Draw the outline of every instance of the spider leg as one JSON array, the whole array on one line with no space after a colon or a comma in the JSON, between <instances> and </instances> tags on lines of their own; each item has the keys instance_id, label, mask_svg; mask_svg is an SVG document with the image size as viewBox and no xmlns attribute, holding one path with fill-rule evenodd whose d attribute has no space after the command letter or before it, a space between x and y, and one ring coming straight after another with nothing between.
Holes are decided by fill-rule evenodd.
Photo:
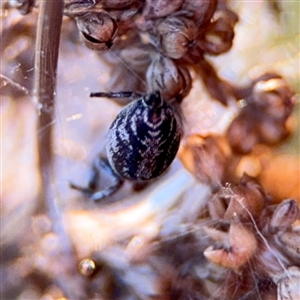
<instances>
[{"instance_id":1,"label":"spider leg","mask_svg":"<svg viewBox=\"0 0 300 300\"><path fill-rule=\"evenodd\" d=\"M119 180L121 179L117 180L116 180L114 184L102 190L94 192L90 198L93 201L98 201L102 199L111 195L119 189L123 183L123 180Z\"/></svg>"},{"instance_id":2,"label":"spider leg","mask_svg":"<svg viewBox=\"0 0 300 300\"><path fill-rule=\"evenodd\" d=\"M86 197L91 199L93 201L98 201L104 198L109 196L115 192L120 188L124 181L114 172L106 159L100 157L93 163L87 187L83 187L70 182L69 184L71 188L78 190L83 193ZM108 173L113 179L113 183L105 189L101 190L96 190L98 183L100 179L100 169L104 169L104 171Z\"/></svg>"},{"instance_id":3,"label":"spider leg","mask_svg":"<svg viewBox=\"0 0 300 300\"><path fill-rule=\"evenodd\" d=\"M101 168L113 178L113 183L109 186L106 188L102 190L96 191L91 195L90 199L93 201L98 201L108 196L109 196L118 190L124 182L119 175L117 175L110 165L106 158L102 158L104 157L99 157L94 163L93 168L97 169L99 175L99 169ZM93 182L94 178L91 178L90 182L94 183Z\"/></svg>"},{"instance_id":4,"label":"spider leg","mask_svg":"<svg viewBox=\"0 0 300 300\"><path fill-rule=\"evenodd\" d=\"M122 91L120 92L112 92L108 93L102 92L95 92L90 94L90 97L102 97L114 99L117 98L130 98L135 99L140 98L144 95L139 93L128 91Z\"/></svg>"}]
</instances>

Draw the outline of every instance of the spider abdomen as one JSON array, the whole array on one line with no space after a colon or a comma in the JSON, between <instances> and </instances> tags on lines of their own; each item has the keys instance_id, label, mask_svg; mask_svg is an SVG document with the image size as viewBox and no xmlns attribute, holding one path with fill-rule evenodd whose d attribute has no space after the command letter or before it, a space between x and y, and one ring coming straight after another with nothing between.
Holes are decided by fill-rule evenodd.
<instances>
[{"instance_id":1,"label":"spider abdomen","mask_svg":"<svg viewBox=\"0 0 300 300\"><path fill-rule=\"evenodd\" d=\"M108 160L114 171L122 177L131 180L147 180L155 178L162 174L170 165L177 153L179 146L182 133L180 120L175 110L161 98L159 92L148 94L128 105L119 113L109 129L106 146Z\"/></svg>"}]
</instances>

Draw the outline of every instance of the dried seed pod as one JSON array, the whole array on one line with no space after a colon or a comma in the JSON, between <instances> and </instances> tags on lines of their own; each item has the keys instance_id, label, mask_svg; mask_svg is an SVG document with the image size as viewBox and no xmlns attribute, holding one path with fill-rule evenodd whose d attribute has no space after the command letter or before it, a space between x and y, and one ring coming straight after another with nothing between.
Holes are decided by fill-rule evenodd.
<instances>
[{"instance_id":1,"label":"dried seed pod","mask_svg":"<svg viewBox=\"0 0 300 300\"><path fill-rule=\"evenodd\" d=\"M167 16L178 10L181 6L184 1L185 0L146 0L145 6L144 7L143 14L146 19L157 18Z\"/></svg>"},{"instance_id":2,"label":"dried seed pod","mask_svg":"<svg viewBox=\"0 0 300 300\"><path fill-rule=\"evenodd\" d=\"M260 135L258 141L258 142L269 145L275 145L283 141L288 137L289 137L291 133L291 129L284 121L284 123L276 121L275 122L273 118L267 119L267 118L262 122L260 130Z\"/></svg>"},{"instance_id":3,"label":"dried seed pod","mask_svg":"<svg viewBox=\"0 0 300 300\"><path fill-rule=\"evenodd\" d=\"M123 8L129 5L133 2L135 2L132 0L95 0L102 5L103 5L104 8L108 8L117 9Z\"/></svg>"},{"instance_id":4,"label":"dried seed pod","mask_svg":"<svg viewBox=\"0 0 300 300\"><path fill-rule=\"evenodd\" d=\"M295 200L291 199L286 199L279 204L273 214L269 224L271 232L284 231L291 227L291 226L299 217L299 209L298 204Z\"/></svg>"},{"instance_id":5,"label":"dried seed pod","mask_svg":"<svg viewBox=\"0 0 300 300\"><path fill-rule=\"evenodd\" d=\"M246 104L241 110L240 114L233 120L228 129L227 134L230 143L234 151L245 154L251 152L256 143L261 143L269 145L274 145L284 140L290 134L290 130L286 122L290 115L295 104L294 93L288 86L284 80L279 78L274 78L256 82L253 88L252 94L245 100Z\"/></svg>"},{"instance_id":6,"label":"dried seed pod","mask_svg":"<svg viewBox=\"0 0 300 300\"><path fill-rule=\"evenodd\" d=\"M252 95L253 89L256 84L261 81L267 81L273 79L282 79L282 76L274 72L264 72L257 77L252 80L247 86L243 87L236 87L235 89L236 99L247 99Z\"/></svg>"},{"instance_id":7,"label":"dried seed pod","mask_svg":"<svg viewBox=\"0 0 300 300\"><path fill-rule=\"evenodd\" d=\"M219 188L222 180L223 175L227 157L229 154L229 150L223 138L218 136L211 136L203 137L199 135L193 135L188 138L185 144L180 151L179 156L185 167L201 182L205 184L209 184L212 188Z\"/></svg>"},{"instance_id":8,"label":"dried seed pod","mask_svg":"<svg viewBox=\"0 0 300 300\"><path fill-rule=\"evenodd\" d=\"M143 7L143 3L140 1L131 1L127 6L115 8L111 8L105 7L105 9L110 15L110 16L119 21L123 22L128 21L129 25L125 24L129 27L134 26L133 22L133 18L141 9ZM121 23L121 24L119 24L120 28L122 24L124 28L124 24ZM109 0L107 1L110 2Z\"/></svg>"},{"instance_id":9,"label":"dried seed pod","mask_svg":"<svg viewBox=\"0 0 300 300\"><path fill-rule=\"evenodd\" d=\"M150 90L159 90L165 100L169 100L176 97L181 98L185 97L189 92L191 88L191 77L188 70L183 67L177 67L173 60L159 54L155 58L151 63L147 71L147 82Z\"/></svg>"},{"instance_id":10,"label":"dried seed pod","mask_svg":"<svg viewBox=\"0 0 300 300\"><path fill-rule=\"evenodd\" d=\"M274 78L264 81L260 81L255 84L253 88L253 103L259 106L261 110L265 110L269 116L277 120L285 120L291 113L295 103L294 93L289 86L285 80L281 78Z\"/></svg>"},{"instance_id":11,"label":"dried seed pod","mask_svg":"<svg viewBox=\"0 0 300 300\"><path fill-rule=\"evenodd\" d=\"M261 186L256 182L252 179L246 175L244 175L241 180L239 184L232 187L233 194L230 200L226 211L224 215L224 219L228 220L232 220L239 217L239 220L249 220L252 218L256 218L260 216L262 211L265 207L266 203L266 197L264 192Z\"/></svg>"},{"instance_id":12,"label":"dried seed pod","mask_svg":"<svg viewBox=\"0 0 300 300\"><path fill-rule=\"evenodd\" d=\"M246 109L242 109L240 113L231 123L227 130L227 136L231 147L234 151L238 153L245 154L250 153L257 142L257 135L253 127L254 124L250 121L249 115Z\"/></svg>"},{"instance_id":13,"label":"dried seed pod","mask_svg":"<svg viewBox=\"0 0 300 300\"><path fill-rule=\"evenodd\" d=\"M83 39L84 39L85 45L89 48L93 50L107 50L112 46L112 42L116 35L118 27L116 20L110 16L107 12L103 10L99 12L90 12L80 16L76 17L77 25Z\"/></svg>"},{"instance_id":14,"label":"dried seed pod","mask_svg":"<svg viewBox=\"0 0 300 300\"><path fill-rule=\"evenodd\" d=\"M234 27L238 19L237 15L233 12L229 10L217 10L214 15L212 23L208 27L198 40L197 44L203 51L214 55L218 55L222 53L226 52L231 48L234 36Z\"/></svg>"},{"instance_id":15,"label":"dried seed pod","mask_svg":"<svg viewBox=\"0 0 300 300\"><path fill-rule=\"evenodd\" d=\"M64 14L71 17L74 17L82 15L86 13L94 6L95 6L96 2L95 0L80 0L82 1L74 0L65 0L64 3Z\"/></svg>"},{"instance_id":16,"label":"dried seed pod","mask_svg":"<svg viewBox=\"0 0 300 300\"><path fill-rule=\"evenodd\" d=\"M237 219L241 221L248 221L252 218L256 218L260 216L266 204L266 197L264 192L261 186L248 176L244 175L241 179L239 184L232 186L227 186L223 189L216 193L208 203L208 207L211 215L214 219L223 219L227 220L231 222Z\"/></svg>"},{"instance_id":17,"label":"dried seed pod","mask_svg":"<svg viewBox=\"0 0 300 300\"><path fill-rule=\"evenodd\" d=\"M198 34L198 30L194 22L186 18L182 17L170 17L165 19L157 25L156 31L156 35L158 39L157 47L163 54L171 58L178 59L188 52L189 48L191 48L195 42Z\"/></svg>"},{"instance_id":18,"label":"dried seed pod","mask_svg":"<svg viewBox=\"0 0 300 300\"><path fill-rule=\"evenodd\" d=\"M229 245L225 245L224 249L218 249L214 250L213 246L208 247L204 252L204 256L211 261L223 267L237 269L241 267L246 264L255 252L257 248L257 241L254 235L250 230L239 223L237 224L233 223L230 227L229 232Z\"/></svg>"},{"instance_id":19,"label":"dried seed pod","mask_svg":"<svg viewBox=\"0 0 300 300\"><path fill-rule=\"evenodd\" d=\"M196 0L198 1L192 0L185 0L182 6L182 11L186 11L190 13L195 23L198 28L208 22L212 17L215 11L217 4L217 0Z\"/></svg>"},{"instance_id":20,"label":"dried seed pod","mask_svg":"<svg viewBox=\"0 0 300 300\"><path fill-rule=\"evenodd\" d=\"M285 232L281 235L278 237L278 241L281 243L282 247L286 253L296 260L294 261L299 261L300 259L300 229L296 230L294 230Z\"/></svg>"},{"instance_id":21,"label":"dried seed pod","mask_svg":"<svg viewBox=\"0 0 300 300\"><path fill-rule=\"evenodd\" d=\"M277 300L294 300L299 299L300 293L299 294L300 280L300 268L297 266L289 266L283 273L278 283L277 288Z\"/></svg>"},{"instance_id":22,"label":"dried seed pod","mask_svg":"<svg viewBox=\"0 0 300 300\"><path fill-rule=\"evenodd\" d=\"M189 71L187 68L180 66L178 68L181 76L183 80L182 89L179 94L181 98L182 97L183 98L188 95L192 87L192 79Z\"/></svg>"},{"instance_id":23,"label":"dried seed pod","mask_svg":"<svg viewBox=\"0 0 300 300\"><path fill-rule=\"evenodd\" d=\"M31 12L35 4L35 0L8 0L9 5L14 8L17 8L22 15L25 15Z\"/></svg>"}]
</instances>

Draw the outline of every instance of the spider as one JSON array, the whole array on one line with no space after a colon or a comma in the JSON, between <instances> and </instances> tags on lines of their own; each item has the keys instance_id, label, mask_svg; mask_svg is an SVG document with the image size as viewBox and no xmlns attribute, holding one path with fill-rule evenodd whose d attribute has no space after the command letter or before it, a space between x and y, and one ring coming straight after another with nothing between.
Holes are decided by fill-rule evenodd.
<instances>
[{"instance_id":1,"label":"spider","mask_svg":"<svg viewBox=\"0 0 300 300\"><path fill-rule=\"evenodd\" d=\"M143 94L133 92L97 93L91 93L90 97L105 97L113 99L120 98L131 98L132 101L121 110L111 125L108 132L106 143L106 152L107 158L98 157L93 164L90 179L87 187L83 187L70 183L71 188L79 190L93 201L97 201L112 194L118 190L126 179L138 183L145 182L158 177L165 172L175 158L179 147L182 134L181 120L177 111L174 106L167 103L161 96L160 91ZM100 168L104 169L112 175L113 179L113 184L102 190L97 190L100 174Z\"/></svg>"}]
</instances>

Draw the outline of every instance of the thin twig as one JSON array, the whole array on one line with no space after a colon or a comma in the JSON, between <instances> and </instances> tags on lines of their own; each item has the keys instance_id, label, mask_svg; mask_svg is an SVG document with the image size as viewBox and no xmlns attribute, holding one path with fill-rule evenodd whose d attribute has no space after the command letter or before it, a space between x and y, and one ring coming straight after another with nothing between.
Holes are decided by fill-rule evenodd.
<instances>
[{"instance_id":1,"label":"thin twig","mask_svg":"<svg viewBox=\"0 0 300 300\"><path fill-rule=\"evenodd\" d=\"M37 34L35 58L35 94L39 109L38 124L38 145L39 165L41 173L42 185L42 201L39 208L47 212L52 222L52 229L59 239L59 255L50 258L62 264L59 274L55 274L55 279L63 290L66 296L70 299L87 299L85 291L83 280L78 273L76 259L72 245L64 227L61 210L57 206L54 187L55 187L52 148L52 126L54 118L56 77L59 47L59 43L63 12L63 0L56 0L46 1L44 0L40 2L40 7L37 30Z\"/></svg>"}]
</instances>

